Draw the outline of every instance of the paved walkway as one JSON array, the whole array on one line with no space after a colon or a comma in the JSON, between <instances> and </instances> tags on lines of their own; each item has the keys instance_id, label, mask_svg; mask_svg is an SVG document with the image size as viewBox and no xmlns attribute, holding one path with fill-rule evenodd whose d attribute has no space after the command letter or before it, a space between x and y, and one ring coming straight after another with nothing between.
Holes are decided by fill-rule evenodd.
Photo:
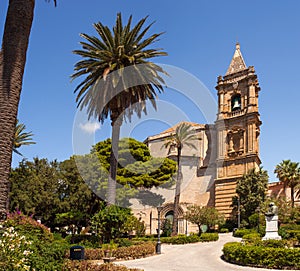
<instances>
[{"instance_id":1,"label":"paved walkway","mask_svg":"<svg viewBox=\"0 0 300 271\"><path fill-rule=\"evenodd\" d=\"M270 271L276 269L267 269L246 267L234 265L226 262L221 259L223 245L228 242L234 241L238 241L241 239L232 237L232 234L219 234L220 239L216 242L198 243L183 245L162 245L162 254L140 259L128 261L116 262L114 263L124 265L133 268L139 268L148 271L220 271Z\"/></svg>"}]
</instances>

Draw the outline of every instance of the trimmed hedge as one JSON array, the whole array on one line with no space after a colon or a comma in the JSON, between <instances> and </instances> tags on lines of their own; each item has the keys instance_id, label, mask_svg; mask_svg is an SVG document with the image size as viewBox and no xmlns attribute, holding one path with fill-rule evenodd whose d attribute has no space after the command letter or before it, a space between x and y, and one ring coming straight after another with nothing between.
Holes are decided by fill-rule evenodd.
<instances>
[{"instance_id":1,"label":"trimmed hedge","mask_svg":"<svg viewBox=\"0 0 300 271\"><path fill-rule=\"evenodd\" d=\"M142 271L144 270L132 268L128 268L124 266L120 265L115 265L111 263L98 265L98 264L93 263L86 261L76 261L66 260L62 269L62 271Z\"/></svg>"},{"instance_id":2,"label":"trimmed hedge","mask_svg":"<svg viewBox=\"0 0 300 271\"><path fill-rule=\"evenodd\" d=\"M189 236L183 235L181 235L169 237L162 237L161 240L162 243L171 244L175 244L173 245L180 244L184 244L200 242L200 237L197 235L193 234Z\"/></svg>"},{"instance_id":3,"label":"trimmed hedge","mask_svg":"<svg viewBox=\"0 0 300 271\"><path fill-rule=\"evenodd\" d=\"M144 243L144 244L129 246L131 247L120 247L111 251L113 257L117 259L122 259L126 260L131 259L136 259L141 258L152 255L155 253L155 244L151 242ZM85 259L88 260L99 260L103 259L105 255L104 250L105 249L96 249L89 248L85 249Z\"/></svg>"},{"instance_id":4,"label":"trimmed hedge","mask_svg":"<svg viewBox=\"0 0 300 271\"><path fill-rule=\"evenodd\" d=\"M135 259L149 256L154 254L155 252L155 247L154 243L150 242L142 244L126 247L121 247L115 250L113 250L112 255L114 257L116 257L116 259L125 259L123 260Z\"/></svg>"},{"instance_id":5,"label":"trimmed hedge","mask_svg":"<svg viewBox=\"0 0 300 271\"><path fill-rule=\"evenodd\" d=\"M224 245L223 250L225 260L232 263L237 264L248 266L262 267L282 269L288 268L289 269L300 269L300 249L285 248L279 247L277 248L264 246L250 245L244 245L238 242L232 242Z\"/></svg>"},{"instance_id":6,"label":"trimmed hedge","mask_svg":"<svg viewBox=\"0 0 300 271\"><path fill-rule=\"evenodd\" d=\"M200 237L200 241L203 242L217 241L219 238L218 233L202 233Z\"/></svg>"},{"instance_id":7,"label":"trimmed hedge","mask_svg":"<svg viewBox=\"0 0 300 271\"><path fill-rule=\"evenodd\" d=\"M197 234L192 234L188 236L184 235L180 235L172 237L162 237L161 240L162 243L173 244L186 244L191 243L202 242L217 241L219 237L218 234L219 233L202 233L201 236L195 235Z\"/></svg>"},{"instance_id":8,"label":"trimmed hedge","mask_svg":"<svg viewBox=\"0 0 300 271\"><path fill-rule=\"evenodd\" d=\"M233 232L233 236L235 237L238 237L243 238L244 234L245 235L256 233L258 232L254 229L250 229L240 228L241 229L237 229Z\"/></svg>"}]
</instances>

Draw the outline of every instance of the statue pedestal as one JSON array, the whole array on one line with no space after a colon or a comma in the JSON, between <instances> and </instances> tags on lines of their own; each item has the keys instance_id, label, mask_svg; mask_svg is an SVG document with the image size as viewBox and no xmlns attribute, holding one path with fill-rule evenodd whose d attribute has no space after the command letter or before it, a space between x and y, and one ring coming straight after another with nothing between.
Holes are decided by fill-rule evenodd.
<instances>
[{"instance_id":1,"label":"statue pedestal","mask_svg":"<svg viewBox=\"0 0 300 271\"><path fill-rule=\"evenodd\" d=\"M272 239L277 240L281 240L281 236L278 235L278 215L274 215L272 216L266 216L266 233L262 240L267 240Z\"/></svg>"}]
</instances>

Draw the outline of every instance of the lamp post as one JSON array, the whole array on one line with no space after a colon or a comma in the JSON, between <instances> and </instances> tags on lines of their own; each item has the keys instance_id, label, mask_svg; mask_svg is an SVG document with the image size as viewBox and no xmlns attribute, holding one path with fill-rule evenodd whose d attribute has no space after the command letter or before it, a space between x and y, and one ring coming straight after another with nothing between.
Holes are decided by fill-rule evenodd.
<instances>
[{"instance_id":1,"label":"lamp post","mask_svg":"<svg viewBox=\"0 0 300 271\"><path fill-rule=\"evenodd\" d=\"M240 214L240 199L238 196L238 228L240 228L240 217L241 219Z\"/></svg>"},{"instance_id":2,"label":"lamp post","mask_svg":"<svg viewBox=\"0 0 300 271\"><path fill-rule=\"evenodd\" d=\"M160 233L160 221L161 223L160 219L160 215L162 208L163 207L159 206L157 207L158 217L158 238L156 246L156 254L161 254L161 248Z\"/></svg>"},{"instance_id":3,"label":"lamp post","mask_svg":"<svg viewBox=\"0 0 300 271\"><path fill-rule=\"evenodd\" d=\"M258 206L256 210L258 213L257 224L257 228L258 234L260 231L260 225L259 225L260 223L259 219L260 213L260 207Z\"/></svg>"}]
</instances>

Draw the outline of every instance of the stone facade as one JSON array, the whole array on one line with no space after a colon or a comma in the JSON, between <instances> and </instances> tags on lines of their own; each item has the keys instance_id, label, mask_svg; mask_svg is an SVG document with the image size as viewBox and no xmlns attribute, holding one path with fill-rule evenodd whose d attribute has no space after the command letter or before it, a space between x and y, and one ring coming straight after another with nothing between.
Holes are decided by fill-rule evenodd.
<instances>
[{"instance_id":1,"label":"stone facade","mask_svg":"<svg viewBox=\"0 0 300 271\"><path fill-rule=\"evenodd\" d=\"M196 143L197 150L186 147L182 148L182 163L183 179L181 188L180 205L179 233L197 232L197 228L183 219L183 214L188 205L195 204L205 206L214 206L228 218L232 215L232 198L235 194L236 180L253 168L259 168L260 163L259 152L259 136L261 123L258 108L258 96L260 88L254 68L246 66L241 53L239 44L237 44L233 58L225 75L218 77L216 89L218 94L218 111L217 118L214 124L202 124L190 123L199 139ZM163 147L166 138L174 132L177 125L157 135L149 136L145 142L148 146L153 157L163 157L176 158L176 150L172 147L168 149ZM157 223L157 212L156 208L141 207L133 211L147 224L147 233L156 233ZM171 190L163 194L164 202L161 214L162 219L172 214L175 190Z\"/></svg>"},{"instance_id":2,"label":"stone facade","mask_svg":"<svg viewBox=\"0 0 300 271\"><path fill-rule=\"evenodd\" d=\"M259 152L260 116L258 110L258 96L260 89L254 67L251 66L247 68L241 54L239 44L237 44L233 58L225 76L219 76L216 88L218 92L218 115L215 124L217 135L217 150L216 167L215 192L215 207L229 218L231 214L231 200L235 193L236 180L253 168L259 168L260 163Z\"/></svg>"}]
</instances>

